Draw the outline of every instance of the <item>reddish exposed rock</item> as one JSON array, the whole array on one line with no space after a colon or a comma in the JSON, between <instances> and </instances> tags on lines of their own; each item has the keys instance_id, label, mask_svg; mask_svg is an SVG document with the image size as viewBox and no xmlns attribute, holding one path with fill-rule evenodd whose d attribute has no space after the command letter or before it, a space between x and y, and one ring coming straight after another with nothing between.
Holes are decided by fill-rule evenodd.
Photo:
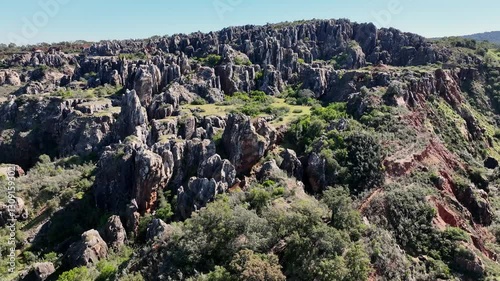
<instances>
[{"instance_id":1,"label":"reddish exposed rock","mask_svg":"<svg viewBox=\"0 0 500 281\"><path fill-rule=\"evenodd\" d=\"M434 166L441 167L449 171L453 171L456 169L464 169L462 163L439 141L435 139L431 139L426 147L421 151L408 156L407 158L401 159L393 159L389 158L384 161L384 165L388 174L395 177L402 176L411 172L413 169L422 165L427 166Z\"/></svg>"}]
</instances>

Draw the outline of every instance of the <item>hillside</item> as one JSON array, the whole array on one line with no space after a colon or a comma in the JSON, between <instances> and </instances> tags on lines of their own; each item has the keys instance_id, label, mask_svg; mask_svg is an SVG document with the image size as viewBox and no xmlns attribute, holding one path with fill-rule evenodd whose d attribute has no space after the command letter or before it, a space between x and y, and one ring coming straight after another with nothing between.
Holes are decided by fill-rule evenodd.
<instances>
[{"instance_id":1,"label":"hillside","mask_svg":"<svg viewBox=\"0 0 500 281\"><path fill-rule=\"evenodd\" d=\"M500 44L500 31L494 31L492 32L488 32L473 34L471 35L461 36L468 39L473 39L479 41L488 41L495 44Z\"/></svg>"},{"instance_id":2,"label":"hillside","mask_svg":"<svg viewBox=\"0 0 500 281\"><path fill-rule=\"evenodd\" d=\"M17 188L0 192L0 262L1 280L343 280L495 280L500 278L500 265L497 260L500 249L500 128L500 52L491 45L466 39L450 38L430 42L421 36L392 29L377 29L374 24L331 19L290 22L260 26L229 27L216 32L184 34L138 40L73 43L21 47L11 46L0 50L0 184ZM16 264L9 263L9 255L16 256Z\"/></svg>"}]
</instances>

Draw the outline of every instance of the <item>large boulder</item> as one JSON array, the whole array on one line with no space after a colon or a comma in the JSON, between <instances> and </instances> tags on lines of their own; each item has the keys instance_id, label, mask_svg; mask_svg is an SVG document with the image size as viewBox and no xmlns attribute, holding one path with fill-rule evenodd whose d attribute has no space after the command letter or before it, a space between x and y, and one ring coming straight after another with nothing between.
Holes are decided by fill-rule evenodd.
<instances>
[{"instance_id":1,"label":"large boulder","mask_svg":"<svg viewBox=\"0 0 500 281\"><path fill-rule=\"evenodd\" d=\"M248 116L237 114L232 114L228 116L227 125L223 134L222 140L225 149L229 156L229 159L236 169L237 173L246 173L250 171L253 166L261 159L276 141L276 132L264 119L260 118L252 122L252 120Z\"/></svg>"},{"instance_id":2,"label":"large boulder","mask_svg":"<svg viewBox=\"0 0 500 281\"><path fill-rule=\"evenodd\" d=\"M182 219L186 219L190 217L192 213L206 206L206 204L214 200L217 193L217 183L215 179L199 178L194 177L190 179L187 188L180 187L178 191L177 204L178 213Z\"/></svg>"},{"instance_id":3,"label":"large boulder","mask_svg":"<svg viewBox=\"0 0 500 281\"><path fill-rule=\"evenodd\" d=\"M170 225L165 223L165 222L160 219L154 218L149 224L147 228L146 239L149 240L155 240L155 239L164 241L169 239L169 237L173 234L174 230L173 226Z\"/></svg>"},{"instance_id":4,"label":"large boulder","mask_svg":"<svg viewBox=\"0 0 500 281\"><path fill-rule=\"evenodd\" d=\"M325 188L327 184L327 181L325 173L326 171L326 163L325 159L318 154L313 151L309 156L306 169L307 178L310 186L313 192L318 192Z\"/></svg>"},{"instance_id":5,"label":"large boulder","mask_svg":"<svg viewBox=\"0 0 500 281\"><path fill-rule=\"evenodd\" d=\"M23 199L18 197L10 198L7 202L0 204L0 228L15 221L20 220L24 220L28 219L28 209Z\"/></svg>"},{"instance_id":6,"label":"large boulder","mask_svg":"<svg viewBox=\"0 0 500 281\"><path fill-rule=\"evenodd\" d=\"M21 82L19 74L17 72L10 70L1 70L0 73L0 86L6 85L19 86L21 85Z\"/></svg>"},{"instance_id":7,"label":"large boulder","mask_svg":"<svg viewBox=\"0 0 500 281\"><path fill-rule=\"evenodd\" d=\"M165 174L162 157L146 149L141 149L136 153L134 166L135 174L133 178L135 182L132 187L134 199L137 201L139 210L142 213L147 212L149 213L156 202L158 192L165 187L167 179Z\"/></svg>"},{"instance_id":8,"label":"large boulder","mask_svg":"<svg viewBox=\"0 0 500 281\"><path fill-rule=\"evenodd\" d=\"M48 279L50 275L51 275L55 272L55 268L52 262L43 262L41 263L35 263L30 269L26 276L25 276L20 280L25 281L44 281Z\"/></svg>"},{"instance_id":9,"label":"large boulder","mask_svg":"<svg viewBox=\"0 0 500 281\"><path fill-rule=\"evenodd\" d=\"M302 180L303 174L303 167L301 162L294 151L290 149L284 149L280 154L281 159L282 157L282 161L279 167L286 172L288 176L292 176L296 178L298 181Z\"/></svg>"},{"instance_id":10,"label":"large boulder","mask_svg":"<svg viewBox=\"0 0 500 281\"><path fill-rule=\"evenodd\" d=\"M95 264L99 261L107 257L108 253L108 249L107 245L96 230L90 230L83 233L80 240L72 244L67 251L64 257L64 261L67 266L72 268L82 266L88 266L92 264Z\"/></svg>"},{"instance_id":11,"label":"large boulder","mask_svg":"<svg viewBox=\"0 0 500 281\"><path fill-rule=\"evenodd\" d=\"M104 210L112 212L121 212L125 210L127 204L133 199L137 202L138 211L142 214L150 212L157 199L157 194L165 185L168 180L164 169L162 157L144 148L141 142L132 140L125 144L115 145L104 152L97 165L97 171L93 191L96 202L98 207Z\"/></svg>"},{"instance_id":12,"label":"large boulder","mask_svg":"<svg viewBox=\"0 0 500 281\"><path fill-rule=\"evenodd\" d=\"M216 180L217 184L217 188L218 192L225 192L229 188L233 187L237 182L236 173L235 167L226 159L222 160L218 154L215 154L199 165L198 172L198 176L202 178L212 178Z\"/></svg>"},{"instance_id":13,"label":"large boulder","mask_svg":"<svg viewBox=\"0 0 500 281\"><path fill-rule=\"evenodd\" d=\"M131 91L127 91L122 99L122 108L118 120L120 128L118 134L121 139L125 138L131 135L138 137L144 144L147 140L148 132L148 117L146 109L142 106L139 98L135 90Z\"/></svg>"},{"instance_id":14,"label":"large boulder","mask_svg":"<svg viewBox=\"0 0 500 281\"><path fill-rule=\"evenodd\" d=\"M264 181L268 180L279 181L282 177L280 174L280 169L277 164L275 160L274 159L264 163L259 171L256 176L259 181Z\"/></svg>"},{"instance_id":15,"label":"large boulder","mask_svg":"<svg viewBox=\"0 0 500 281\"><path fill-rule=\"evenodd\" d=\"M126 232L121 221L119 216L113 215L108 220L105 225L103 229L103 233L102 237L106 242L108 246L114 249L119 249L125 244L126 236Z\"/></svg>"},{"instance_id":16,"label":"large boulder","mask_svg":"<svg viewBox=\"0 0 500 281\"><path fill-rule=\"evenodd\" d=\"M136 91L139 98L142 106L147 107L151 104L154 95L158 94L160 90L161 77L161 73L158 67L153 64L139 66L135 74L134 85L134 90Z\"/></svg>"}]
</instances>

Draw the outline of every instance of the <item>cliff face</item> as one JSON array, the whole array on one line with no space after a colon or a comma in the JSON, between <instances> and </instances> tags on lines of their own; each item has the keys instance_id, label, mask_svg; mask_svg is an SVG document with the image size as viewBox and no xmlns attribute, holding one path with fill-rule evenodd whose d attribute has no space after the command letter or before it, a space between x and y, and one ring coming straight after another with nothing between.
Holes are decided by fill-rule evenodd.
<instances>
[{"instance_id":1,"label":"cliff face","mask_svg":"<svg viewBox=\"0 0 500 281\"><path fill-rule=\"evenodd\" d=\"M4 221L14 216L29 232L19 249L62 254L60 271L83 265L99 271L98 261L115 258L108 250L108 246L119 252L122 245L149 246L127 261L118 276L139 272L148 280L161 280L165 276L181 280L211 271L220 266L236 279L258 272L239 272L258 263L268 275L245 280L300 280L343 280L352 275L361 280L420 280L449 279L474 280L495 275L497 254L498 168L500 140L498 136L498 67L488 62L478 49L465 50L429 42L418 35L342 20L316 20L272 25L233 27L216 32L96 43L75 55L56 50L14 55L0 62L6 67L0 71L0 164L17 164L28 172L18 173L23 207L13 216L1 208ZM32 277L35 267L20 275Z\"/></svg>"}]
</instances>

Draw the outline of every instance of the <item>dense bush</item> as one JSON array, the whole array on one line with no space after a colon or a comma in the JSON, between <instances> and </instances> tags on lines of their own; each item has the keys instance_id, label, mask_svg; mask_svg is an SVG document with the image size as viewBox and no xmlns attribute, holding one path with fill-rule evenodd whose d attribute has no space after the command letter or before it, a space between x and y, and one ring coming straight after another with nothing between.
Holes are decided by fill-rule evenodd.
<instances>
[{"instance_id":1,"label":"dense bush","mask_svg":"<svg viewBox=\"0 0 500 281\"><path fill-rule=\"evenodd\" d=\"M384 174L382 162L383 158L381 148L377 141L370 135L365 134L352 134L346 138L346 145L348 153L347 158L347 168L351 177L347 180L351 190L355 192L360 192L383 184L384 180Z\"/></svg>"},{"instance_id":2,"label":"dense bush","mask_svg":"<svg viewBox=\"0 0 500 281\"><path fill-rule=\"evenodd\" d=\"M296 87L289 87L280 95L285 98L286 103L293 105L307 105L311 106L319 104L318 100L315 99L315 93L312 91L308 89L300 89L300 85Z\"/></svg>"},{"instance_id":3,"label":"dense bush","mask_svg":"<svg viewBox=\"0 0 500 281\"><path fill-rule=\"evenodd\" d=\"M219 55L213 54L209 54L208 56L200 58L197 58L198 61L204 65L212 67L214 67L218 65L222 62L222 57Z\"/></svg>"}]
</instances>

